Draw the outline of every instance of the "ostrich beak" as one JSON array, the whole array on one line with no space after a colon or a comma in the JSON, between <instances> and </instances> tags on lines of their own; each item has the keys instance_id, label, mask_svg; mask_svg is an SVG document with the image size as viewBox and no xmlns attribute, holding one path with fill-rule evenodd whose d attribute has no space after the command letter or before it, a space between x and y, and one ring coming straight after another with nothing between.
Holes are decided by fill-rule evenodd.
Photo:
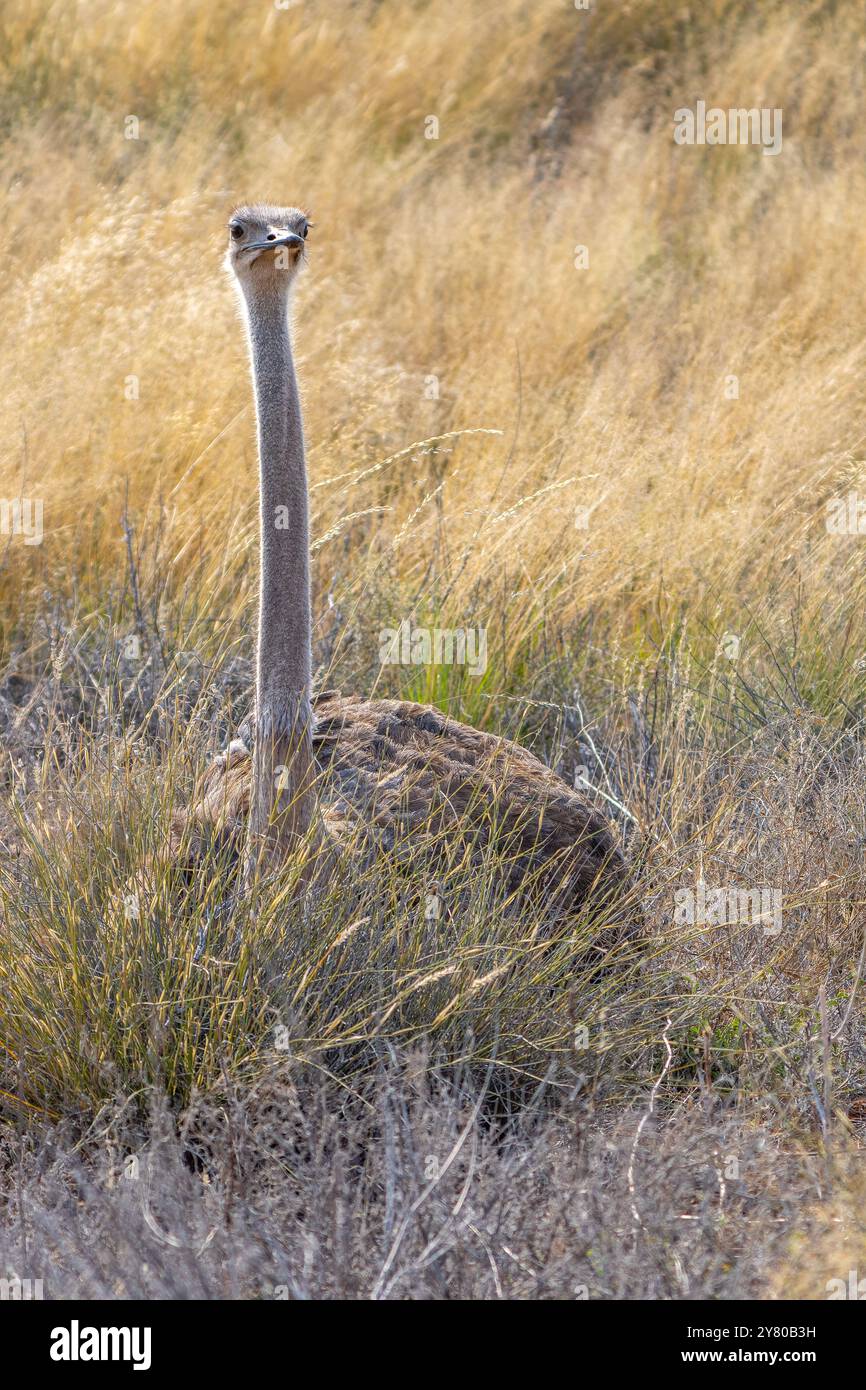
<instances>
[{"instance_id":1,"label":"ostrich beak","mask_svg":"<svg viewBox=\"0 0 866 1390\"><path fill-rule=\"evenodd\" d=\"M293 232L284 232L271 239L254 242L243 248L244 252L261 251L275 249L285 246L295 246L301 249L304 245L304 238Z\"/></svg>"}]
</instances>

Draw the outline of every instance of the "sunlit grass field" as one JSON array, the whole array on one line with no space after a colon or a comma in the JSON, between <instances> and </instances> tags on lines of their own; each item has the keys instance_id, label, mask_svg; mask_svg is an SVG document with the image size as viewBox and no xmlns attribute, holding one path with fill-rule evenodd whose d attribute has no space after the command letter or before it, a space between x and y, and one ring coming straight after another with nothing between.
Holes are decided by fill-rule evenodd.
<instances>
[{"instance_id":1,"label":"sunlit grass field","mask_svg":"<svg viewBox=\"0 0 866 1390\"><path fill-rule=\"evenodd\" d=\"M5 790L0 877L0 1116L10 1133L63 1125L101 1152L107 1106L138 1127L112 1140L119 1154L147 1143L154 1094L188 1125L197 1105L254 1105L280 1085L308 1120L320 1085L367 1114L375 1094L412 1095L422 1072L519 1126L523 1112L573 1116L624 1154L592 1217L615 1235L602 1263L556 1264L600 1297L825 1297L825 1283L866 1258L856 1171L866 1112L861 949L864 943L866 536L828 531L827 503L866 492L866 18L857 3L641 0L580 11L566 0L420 0L215 4L202 0L4 0L0 9L0 175L3 179L0 498L40 502L42 540L0 534L0 763ZM314 222L293 320L311 479L316 683L419 700L529 745L605 809L635 869L624 913L640 923L641 947L593 947L610 923L591 914L555 938L496 898L496 863L483 883L447 885L456 905L432 925L421 909L425 888L383 857L298 915L287 883L227 914L218 860L181 893L157 857L171 814L250 709L257 574L256 436L242 323L222 260L230 210L245 200L301 205ZM696 103L783 110L783 148L678 146L673 112ZM487 667L382 665L381 632L403 622L487 631ZM783 927L678 922L676 892L703 883L780 892ZM658 1188L635 1227L633 1134L657 1081L642 1182ZM117 1291L114 1266L88 1274L68 1255L68 1287ZM465 1296L502 1296L485 1261ZM511 1297L560 1292L528 1278L524 1261ZM261 1278L243 1264L229 1293L261 1292ZM339 1295L336 1254L310 1287ZM556 1171L567 1141L558 1134L538 1163ZM399 1291L375 1267L369 1281L380 1297Z\"/></svg>"}]
</instances>

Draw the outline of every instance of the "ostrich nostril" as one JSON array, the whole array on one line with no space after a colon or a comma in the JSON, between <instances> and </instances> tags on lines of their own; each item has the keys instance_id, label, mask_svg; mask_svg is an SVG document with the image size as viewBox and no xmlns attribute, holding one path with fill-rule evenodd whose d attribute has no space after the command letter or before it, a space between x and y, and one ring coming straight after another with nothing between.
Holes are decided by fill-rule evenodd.
<instances>
[{"instance_id":1,"label":"ostrich nostril","mask_svg":"<svg viewBox=\"0 0 866 1390\"><path fill-rule=\"evenodd\" d=\"M271 233L273 234L268 234L267 240L272 241L276 240L276 234Z\"/></svg>"}]
</instances>

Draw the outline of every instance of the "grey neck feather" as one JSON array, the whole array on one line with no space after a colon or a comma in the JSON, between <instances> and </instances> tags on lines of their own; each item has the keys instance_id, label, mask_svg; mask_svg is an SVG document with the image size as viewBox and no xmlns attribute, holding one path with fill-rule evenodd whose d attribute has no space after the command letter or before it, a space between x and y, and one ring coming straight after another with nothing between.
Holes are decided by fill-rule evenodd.
<instances>
[{"instance_id":1,"label":"grey neck feather","mask_svg":"<svg viewBox=\"0 0 866 1390\"><path fill-rule=\"evenodd\" d=\"M288 287L269 285L245 296L257 413L260 471L260 592L256 687L256 726L253 756L249 865L265 859L270 867L278 867L310 825L314 811L311 696L311 628L308 496L301 413L288 325Z\"/></svg>"}]
</instances>

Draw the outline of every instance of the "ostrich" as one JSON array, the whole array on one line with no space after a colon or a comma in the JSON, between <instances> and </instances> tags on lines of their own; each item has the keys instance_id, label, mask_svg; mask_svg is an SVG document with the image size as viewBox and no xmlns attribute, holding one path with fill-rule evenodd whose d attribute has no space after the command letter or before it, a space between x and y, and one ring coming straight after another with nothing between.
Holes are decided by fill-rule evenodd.
<instances>
[{"instance_id":1,"label":"ostrich","mask_svg":"<svg viewBox=\"0 0 866 1390\"><path fill-rule=\"evenodd\" d=\"M447 851L475 870L489 848L502 852L504 889L519 896L539 888L556 911L572 912L588 899L607 900L627 882L625 863L605 819L555 773L523 747L457 722L433 707L397 700L312 692L309 518L302 420L289 331L290 294L302 262L310 223L300 209L257 205L238 208L230 218L227 266L234 274L247 327L257 415L260 475L260 588L252 747L237 738L210 768L191 807L175 818L171 839L175 864L183 846L228 842L250 876L279 869L312 836L312 864L334 864L334 851L365 833L388 851L410 838Z\"/></svg>"}]
</instances>

